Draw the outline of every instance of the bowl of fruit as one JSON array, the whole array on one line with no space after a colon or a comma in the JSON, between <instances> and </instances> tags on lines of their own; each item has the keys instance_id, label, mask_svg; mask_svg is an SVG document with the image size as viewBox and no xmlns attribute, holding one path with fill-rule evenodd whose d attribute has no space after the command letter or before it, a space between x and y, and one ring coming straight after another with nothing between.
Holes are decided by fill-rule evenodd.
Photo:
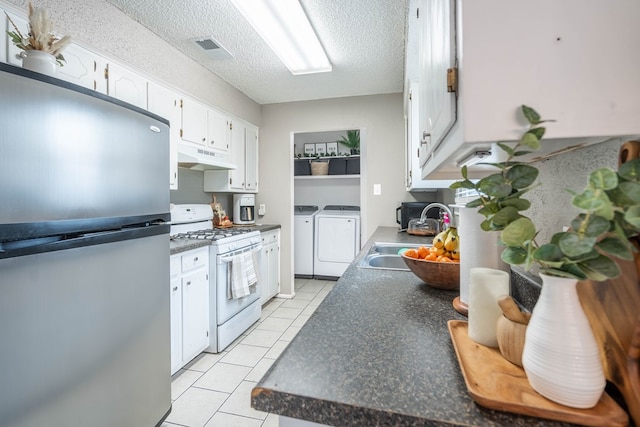
<instances>
[{"instance_id":1,"label":"bowl of fruit","mask_svg":"<svg viewBox=\"0 0 640 427\"><path fill-rule=\"evenodd\" d=\"M405 249L401 250L399 254L411 271L428 285L435 288L449 290L458 290L460 286L459 238L455 227L449 227L434 238L432 247L422 246L417 248Z\"/></svg>"}]
</instances>

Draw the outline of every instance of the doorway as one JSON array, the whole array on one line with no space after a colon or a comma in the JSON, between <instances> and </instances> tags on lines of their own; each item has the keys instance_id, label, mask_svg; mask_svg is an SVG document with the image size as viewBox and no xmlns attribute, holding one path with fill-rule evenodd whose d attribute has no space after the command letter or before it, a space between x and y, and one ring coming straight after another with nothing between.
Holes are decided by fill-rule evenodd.
<instances>
[{"instance_id":1,"label":"doorway","mask_svg":"<svg viewBox=\"0 0 640 427\"><path fill-rule=\"evenodd\" d=\"M366 207L363 181L365 169L365 129L341 129L309 132L291 132L291 152L293 160L293 204L291 208L293 225L292 252L292 263L295 277L311 277L308 268L303 270L305 274L298 274L300 264L307 265L312 261L301 262L299 258L304 254L313 254L314 234L307 228L296 227L300 219L295 220L294 207L318 206L318 212L328 205L356 206L360 208L360 234L364 226ZM349 146L339 141L354 137L354 132L358 132L360 144L357 150L352 151ZM325 162L324 169L312 169L312 162ZM302 237L299 233L306 233Z\"/></svg>"}]
</instances>

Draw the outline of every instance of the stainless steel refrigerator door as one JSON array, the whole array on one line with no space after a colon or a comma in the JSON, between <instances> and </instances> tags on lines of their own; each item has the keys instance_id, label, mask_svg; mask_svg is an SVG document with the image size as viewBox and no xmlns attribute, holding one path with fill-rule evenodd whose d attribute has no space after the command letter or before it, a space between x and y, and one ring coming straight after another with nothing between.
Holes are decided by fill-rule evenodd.
<instances>
[{"instance_id":1,"label":"stainless steel refrigerator door","mask_svg":"<svg viewBox=\"0 0 640 427\"><path fill-rule=\"evenodd\" d=\"M4 427L70 427L154 426L167 414L171 406L170 383L169 258L168 238L166 234L144 238L0 260L0 339L3 347L0 353L0 425Z\"/></svg>"},{"instance_id":2,"label":"stainless steel refrigerator door","mask_svg":"<svg viewBox=\"0 0 640 427\"><path fill-rule=\"evenodd\" d=\"M169 125L141 110L118 101L60 81L61 86L16 74L24 71L0 65L0 90L2 101L0 110L0 224L70 220L101 217L125 217L168 212L169 202Z\"/></svg>"}]
</instances>

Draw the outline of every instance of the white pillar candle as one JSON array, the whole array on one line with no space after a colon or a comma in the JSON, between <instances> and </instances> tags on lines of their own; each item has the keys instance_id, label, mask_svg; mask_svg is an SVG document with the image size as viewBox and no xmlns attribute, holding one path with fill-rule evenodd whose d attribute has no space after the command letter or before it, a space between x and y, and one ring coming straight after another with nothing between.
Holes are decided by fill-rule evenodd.
<instances>
[{"instance_id":1,"label":"white pillar candle","mask_svg":"<svg viewBox=\"0 0 640 427\"><path fill-rule=\"evenodd\" d=\"M459 207L458 231L460 236L459 244L460 262L460 301L468 306L470 305L469 295L470 269L478 267L486 267L493 268L509 272L510 267L501 260L501 254L504 247L499 245L499 231L487 232L481 229L481 224L486 217L478 213L477 208L473 208Z\"/></svg>"},{"instance_id":2,"label":"white pillar candle","mask_svg":"<svg viewBox=\"0 0 640 427\"><path fill-rule=\"evenodd\" d=\"M488 268L482 268L470 268L468 328L468 334L471 339L480 344L491 347L498 347L496 329L496 322L502 314L501 309L498 304L498 300L501 295L509 295L509 274L504 271Z\"/></svg>"}]
</instances>

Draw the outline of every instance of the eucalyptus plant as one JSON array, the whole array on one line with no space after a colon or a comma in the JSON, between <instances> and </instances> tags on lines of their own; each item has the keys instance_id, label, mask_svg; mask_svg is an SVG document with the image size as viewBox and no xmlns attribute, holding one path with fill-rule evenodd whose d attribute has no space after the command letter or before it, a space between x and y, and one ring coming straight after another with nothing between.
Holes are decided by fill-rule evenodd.
<instances>
[{"instance_id":1,"label":"eucalyptus plant","mask_svg":"<svg viewBox=\"0 0 640 427\"><path fill-rule=\"evenodd\" d=\"M480 227L486 231L499 231L501 244L505 246L501 256L506 263L513 265L522 265L527 271L536 263L541 273L555 276L600 281L616 277L621 273L615 259L632 260L635 249L628 239L640 234L640 159L635 159L621 165L618 171L608 168L600 168L590 173L587 186L581 194L568 190L572 195L572 204L582 211L572 221L568 230L554 234L548 243L540 244L535 240L539 233L531 219L522 214L532 205L524 195L537 185L538 168L515 159L539 150L546 129L542 124L551 120L542 120L540 115L532 108L522 105L522 111L530 126L515 144L501 143L496 144L507 153L507 161L496 163L484 163L497 168L496 172L476 182L469 180L466 165L461 171L463 179L451 185L452 189L463 188L476 190L480 197L467 203L466 207L475 207L485 218Z\"/></svg>"}]
</instances>

